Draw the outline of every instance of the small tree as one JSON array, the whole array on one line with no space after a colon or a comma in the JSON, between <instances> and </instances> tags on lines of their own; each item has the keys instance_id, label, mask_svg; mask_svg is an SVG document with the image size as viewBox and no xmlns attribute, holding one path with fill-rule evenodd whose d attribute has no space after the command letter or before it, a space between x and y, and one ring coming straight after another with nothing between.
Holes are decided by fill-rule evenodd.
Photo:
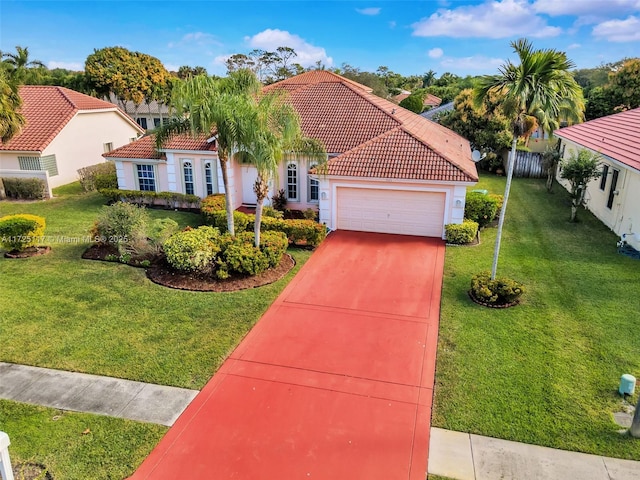
<instances>
[{"instance_id":1,"label":"small tree","mask_svg":"<svg viewBox=\"0 0 640 480\"><path fill-rule=\"evenodd\" d=\"M418 114L424 110L424 100L425 96L424 91L416 93L413 93L404 99L399 103L400 106Z\"/></svg>"},{"instance_id":2,"label":"small tree","mask_svg":"<svg viewBox=\"0 0 640 480\"><path fill-rule=\"evenodd\" d=\"M553 186L553 182L556 176L557 171L557 167L562 155L559 149L560 142L556 142L554 146L548 145L542 155L542 162L547 174L546 189L551 194Z\"/></svg>"},{"instance_id":3,"label":"small tree","mask_svg":"<svg viewBox=\"0 0 640 480\"><path fill-rule=\"evenodd\" d=\"M583 149L578 154L572 153L568 159L562 163L561 178L568 180L570 187L570 194L572 201L570 222L577 222L577 212L578 206L583 205L587 184L592 180L600 177L602 173L599 169L599 164L600 154Z\"/></svg>"}]
</instances>

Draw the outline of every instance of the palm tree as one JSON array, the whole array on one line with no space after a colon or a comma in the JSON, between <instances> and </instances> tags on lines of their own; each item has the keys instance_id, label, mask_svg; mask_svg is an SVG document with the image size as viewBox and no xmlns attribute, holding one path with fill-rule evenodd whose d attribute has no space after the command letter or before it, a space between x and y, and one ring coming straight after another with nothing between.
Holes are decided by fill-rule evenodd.
<instances>
[{"instance_id":1,"label":"palm tree","mask_svg":"<svg viewBox=\"0 0 640 480\"><path fill-rule=\"evenodd\" d=\"M4 53L3 55L5 64L9 65L9 71L12 78L16 83L21 83L24 81L24 77L27 70L33 68L44 68L45 66L40 60L29 60L29 54L28 47L16 46L16 53Z\"/></svg>"},{"instance_id":2,"label":"palm tree","mask_svg":"<svg viewBox=\"0 0 640 480\"><path fill-rule=\"evenodd\" d=\"M558 127L561 120L570 122L583 120L584 102L581 88L577 83L570 71L575 66L573 62L568 60L565 53L554 49L534 50L531 42L525 39L520 39L510 44L520 58L520 64L516 65L508 61L499 68L499 75L484 77L474 91L476 104L480 106L489 95L495 93L501 98L504 112L510 120L513 136L512 146L508 161L507 178L503 203L500 215L491 274L491 279L495 279L503 227L515 160L518 139L529 134L539 126L550 134Z\"/></svg>"},{"instance_id":3,"label":"palm tree","mask_svg":"<svg viewBox=\"0 0 640 480\"><path fill-rule=\"evenodd\" d=\"M326 152L323 145L319 141L303 136L300 125L299 116L291 104L286 102L285 93L276 91L262 96L256 105L252 121L252 131L254 135L248 151L248 160L255 165L258 175L254 187L254 192L257 200L254 230L255 246L260 247L260 231L264 201L268 194L270 180L277 175L278 167L285 156L300 155L321 164L326 158Z\"/></svg>"},{"instance_id":4,"label":"palm tree","mask_svg":"<svg viewBox=\"0 0 640 480\"><path fill-rule=\"evenodd\" d=\"M25 117L18 112L22 104L17 85L8 78L4 70L0 69L0 139L4 144L20 132L25 123Z\"/></svg>"},{"instance_id":5,"label":"palm tree","mask_svg":"<svg viewBox=\"0 0 640 480\"><path fill-rule=\"evenodd\" d=\"M161 148L173 135L187 133L197 136L202 134L215 135L218 149L218 156L222 173L225 192L227 223L229 233L234 236L235 232L227 168L229 159L236 153L246 151L255 135L251 128L251 117L254 111L255 97L260 87L258 80L252 72L245 70L238 70L221 79L200 75L177 84L172 93L171 105L177 115L156 131L156 148Z\"/></svg>"}]
</instances>

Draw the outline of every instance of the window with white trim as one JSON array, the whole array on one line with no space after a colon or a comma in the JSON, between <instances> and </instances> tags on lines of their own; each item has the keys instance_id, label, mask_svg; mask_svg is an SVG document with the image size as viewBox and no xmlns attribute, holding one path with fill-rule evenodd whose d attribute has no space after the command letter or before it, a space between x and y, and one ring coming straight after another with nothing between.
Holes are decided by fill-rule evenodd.
<instances>
[{"instance_id":1,"label":"window with white trim","mask_svg":"<svg viewBox=\"0 0 640 480\"><path fill-rule=\"evenodd\" d=\"M206 196L216 193L216 189L215 187L216 183L214 183L214 165L212 161L204 161L205 176Z\"/></svg>"},{"instance_id":2,"label":"window with white trim","mask_svg":"<svg viewBox=\"0 0 640 480\"><path fill-rule=\"evenodd\" d=\"M599 187L601 191L605 191L609 170L609 166L608 165L604 165L600 181L600 185Z\"/></svg>"},{"instance_id":3,"label":"window with white trim","mask_svg":"<svg viewBox=\"0 0 640 480\"><path fill-rule=\"evenodd\" d=\"M308 202L319 202L319 180L315 179L308 175ZM317 167L316 163L309 166L309 171Z\"/></svg>"},{"instance_id":4,"label":"window with white trim","mask_svg":"<svg viewBox=\"0 0 640 480\"><path fill-rule=\"evenodd\" d=\"M104 153L107 153L112 151L113 149L113 142L108 142L103 144L103 149Z\"/></svg>"},{"instance_id":5,"label":"window with white trim","mask_svg":"<svg viewBox=\"0 0 640 480\"><path fill-rule=\"evenodd\" d=\"M136 119L136 121L139 125L142 128L146 130L147 128L147 118L143 117L140 117Z\"/></svg>"},{"instance_id":6,"label":"window with white trim","mask_svg":"<svg viewBox=\"0 0 640 480\"><path fill-rule=\"evenodd\" d=\"M36 157L18 156L18 159L20 170L46 170L49 174L50 177L58 175L58 170L56 156L54 154L41 157Z\"/></svg>"},{"instance_id":7,"label":"window with white trim","mask_svg":"<svg viewBox=\"0 0 640 480\"><path fill-rule=\"evenodd\" d=\"M183 168L183 176L185 192L187 194L194 194L194 182L193 165L191 161L183 161L182 170Z\"/></svg>"},{"instance_id":8,"label":"window with white trim","mask_svg":"<svg viewBox=\"0 0 640 480\"><path fill-rule=\"evenodd\" d=\"M137 164L136 168L139 190L144 191L156 191L156 187L155 174L154 166L149 164Z\"/></svg>"},{"instance_id":9,"label":"window with white trim","mask_svg":"<svg viewBox=\"0 0 640 480\"><path fill-rule=\"evenodd\" d=\"M287 200L294 201L298 201L298 166L296 162L291 162L287 164Z\"/></svg>"}]
</instances>

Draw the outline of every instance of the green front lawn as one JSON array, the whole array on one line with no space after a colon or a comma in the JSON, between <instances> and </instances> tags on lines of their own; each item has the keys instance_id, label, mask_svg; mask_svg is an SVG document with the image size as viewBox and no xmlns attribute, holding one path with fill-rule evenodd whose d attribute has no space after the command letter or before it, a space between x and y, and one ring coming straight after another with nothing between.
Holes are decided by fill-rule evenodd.
<instances>
[{"instance_id":1,"label":"green front lawn","mask_svg":"<svg viewBox=\"0 0 640 480\"><path fill-rule=\"evenodd\" d=\"M44 256L17 260L0 257L0 361L90 373L187 388L200 389L310 256L311 252L295 249L288 251L298 263L285 278L271 285L232 293L185 292L159 286L147 280L144 270L114 263L82 260L80 256L89 245L84 238L105 201L100 194L82 194L76 184L56 189L57 198L43 202L0 202L0 216L17 213L30 213L45 217L47 241L53 252ZM123 478L133 472L166 431L165 427L94 415L78 414L0 400L0 429L9 433L12 444L10 450L13 463L32 462L46 465L56 479ZM200 215L160 210L149 210L152 218L171 217L183 227L200 225Z\"/></svg>"},{"instance_id":2,"label":"green front lawn","mask_svg":"<svg viewBox=\"0 0 640 480\"><path fill-rule=\"evenodd\" d=\"M640 460L640 441L619 434L620 427L613 422L612 412L621 411L621 400L617 392L620 376L628 372L640 378L640 262L616 253L617 237L589 213L581 210L579 224L569 224L569 199L565 191L556 184L554 195L546 194L543 180L517 179L513 183L504 230L498 276L509 276L524 283L527 289L521 305L507 309L490 309L473 304L467 296L471 275L490 269L496 232L494 227L481 232L482 245L475 247L447 247L438 352L433 426L569 450ZM476 188L486 188L493 193L504 193L504 179L488 175Z\"/></svg>"},{"instance_id":3,"label":"green front lawn","mask_svg":"<svg viewBox=\"0 0 640 480\"><path fill-rule=\"evenodd\" d=\"M104 375L166 385L197 389L202 387L229 353L259 318L310 255L306 250L291 250L298 265L285 278L271 285L232 293L209 293L174 290L154 284L146 278L144 270L119 264L85 260L79 258L89 244L63 243L86 235L104 201L100 194L80 195L73 193L50 201L32 203L0 202L0 216L15 213L30 213L43 216L47 222L46 236L50 237L53 252L45 256L17 260L0 258L0 361ZM152 218L169 216L184 226L200 224L200 215L160 210L149 210Z\"/></svg>"},{"instance_id":4,"label":"green front lawn","mask_svg":"<svg viewBox=\"0 0 640 480\"><path fill-rule=\"evenodd\" d=\"M73 480L102 479L122 479L131 475L167 431L167 427L124 420L110 417L76 413L0 400L0 430L9 433L11 444L9 448L11 460L14 465L30 463L44 466L55 479ZM16 480L23 479L16 470Z\"/></svg>"}]
</instances>

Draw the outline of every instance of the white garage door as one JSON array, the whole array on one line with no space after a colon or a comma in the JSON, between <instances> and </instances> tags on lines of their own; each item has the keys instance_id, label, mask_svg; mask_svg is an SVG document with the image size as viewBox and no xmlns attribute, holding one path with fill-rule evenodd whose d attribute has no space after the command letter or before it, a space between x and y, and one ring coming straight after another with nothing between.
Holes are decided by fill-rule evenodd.
<instances>
[{"instance_id":1,"label":"white garage door","mask_svg":"<svg viewBox=\"0 0 640 480\"><path fill-rule=\"evenodd\" d=\"M441 237L443 232L445 201L445 194L438 192L429 192L394 190L353 188L339 187L337 191L337 229L425 236Z\"/></svg>"}]
</instances>

